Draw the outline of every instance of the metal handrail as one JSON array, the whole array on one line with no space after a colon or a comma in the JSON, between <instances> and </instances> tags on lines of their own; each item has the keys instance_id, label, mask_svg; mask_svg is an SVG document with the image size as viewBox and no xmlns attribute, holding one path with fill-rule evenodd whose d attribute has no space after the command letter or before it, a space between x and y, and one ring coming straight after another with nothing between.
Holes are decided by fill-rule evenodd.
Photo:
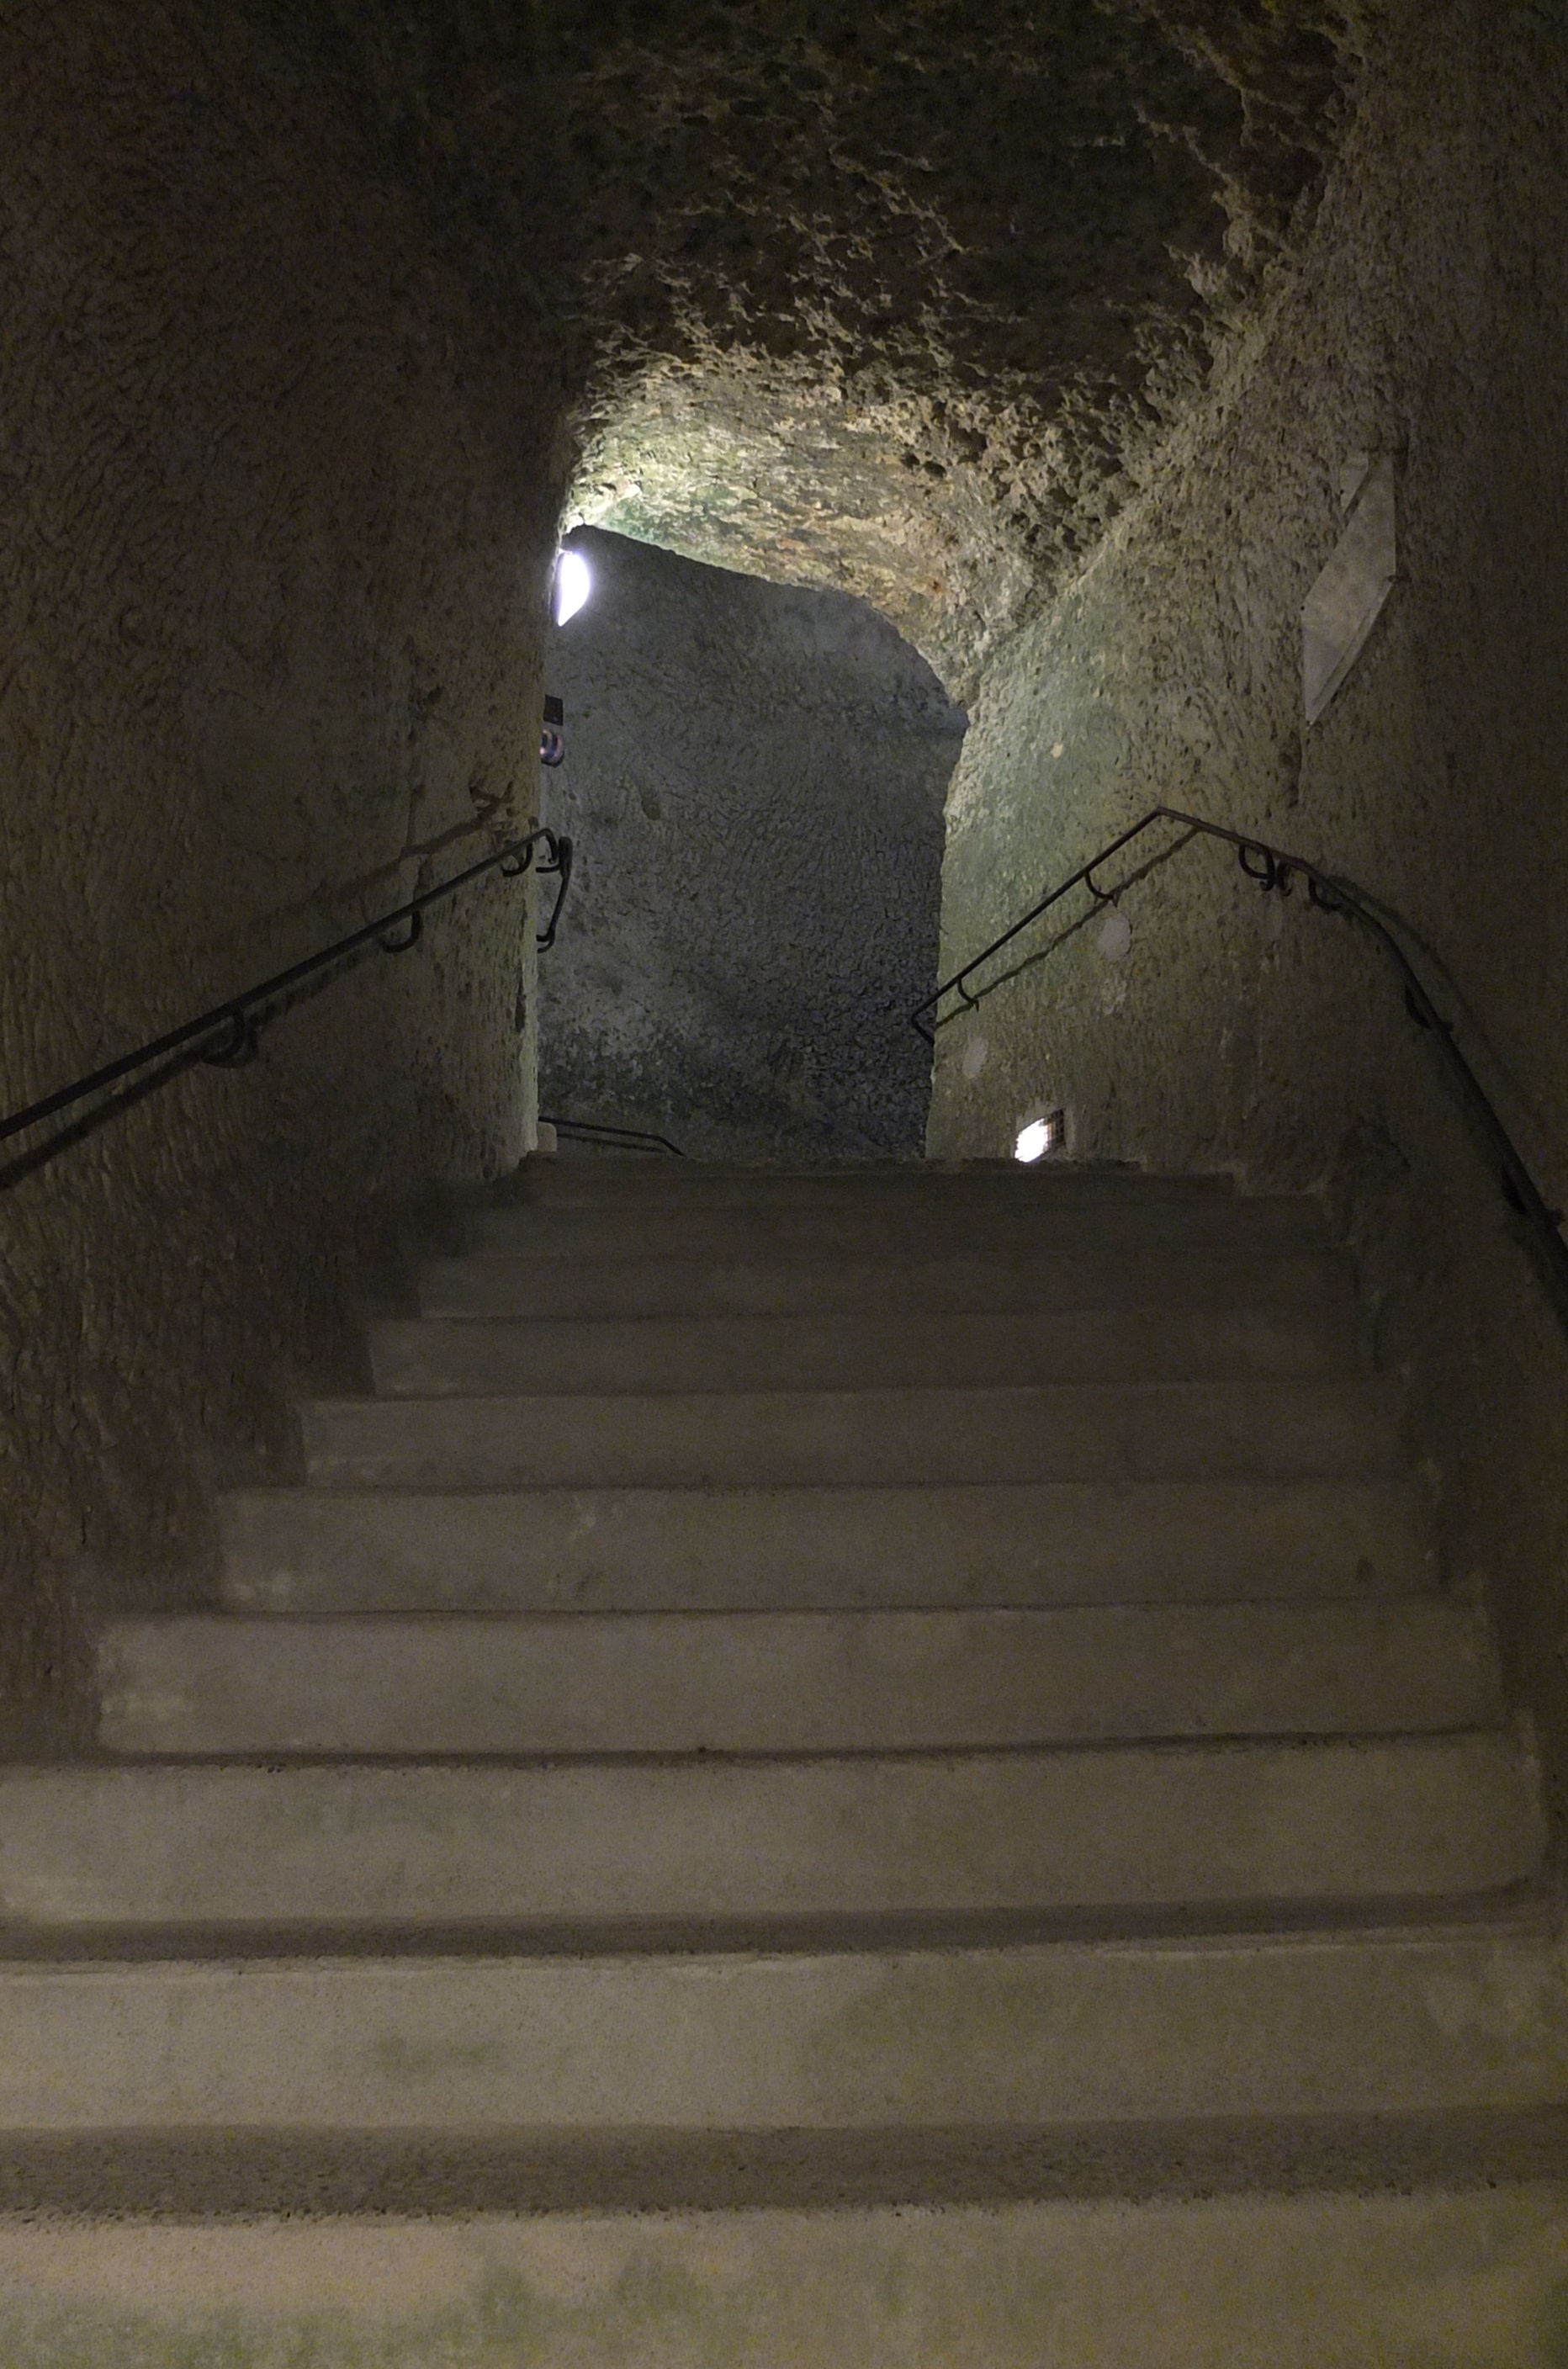
<instances>
[{"instance_id":1,"label":"metal handrail","mask_svg":"<svg viewBox=\"0 0 1568 2369\"><path fill-rule=\"evenodd\" d=\"M1401 977L1408 1016L1431 1037L1461 1093L1464 1103L1498 1165L1501 1189L1512 1211L1525 1222L1564 1322L1568 1326L1568 1246L1561 1233L1562 1213L1550 1209L1480 1080L1454 1040L1453 1024L1442 1017L1403 946L1366 893L1355 885L1268 842L1173 807L1158 805L1101 850L926 998L910 1014L910 1025L933 1048L937 1029L961 1015L961 1009L941 1011L944 998L956 994L962 1010L976 1009L980 999L969 993L967 983L989 960L1076 887L1085 886L1099 905L1115 905L1128 882L1106 890L1093 876L1101 866L1159 822L1175 824L1185 833L1165 853L1168 861L1201 836L1234 846L1241 869L1265 892L1288 897L1297 877L1304 882L1314 909L1355 920L1377 941Z\"/></svg>"},{"instance_id":2,"label":"metal handrail","mask_svg":"<svg viewBox=\"0 0 1568 2369\"><path fill-rule=\"evenodd\" d=\"M687 1155L667 1137L648 1130L624 1127L604 1123L550 1116L541 1113L541 1123L551 1126L562 1137L591 1143L599 1141L623 1145L629 1149L650 1148L669 1156L684 1159Z\"/></svg>"},{"instance_id":3,"label":"metal handrail","mask_svg":"<svg viewBox=\"0 0 1568 2369\"><path fill-rule=\"evenodd\" d=\"M122 1090L32 1149L0 1165L0 1191L18 1183L90 1133L198 1065L241 1067L257 1058L260 1030L288 1006L283 1000L310 979L379 942L383 952L395 956L410 950L421 940L424 912L492 870L510 879L534 869L540 876L558 876L559 884L548 926L536 938L541 950L553 944L572 870L572 841L542 827L508 844L323 949L0 1120L0 1144L118 1086ZM385 933L406 924L406 934L389 941ZM547 859L535 864L535 849L544 846Z\"/></svg>"}]
</instances>

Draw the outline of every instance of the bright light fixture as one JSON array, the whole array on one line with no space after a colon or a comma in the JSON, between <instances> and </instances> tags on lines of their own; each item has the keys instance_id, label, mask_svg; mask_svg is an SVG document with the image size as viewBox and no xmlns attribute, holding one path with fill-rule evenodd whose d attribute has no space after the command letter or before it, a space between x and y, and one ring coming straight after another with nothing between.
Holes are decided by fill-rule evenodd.
<instances>
[{"instance_id":1,"label":"bright light fixture","mask_svg":"<svg viewBox=\"0 0 1568 2369\"><path fill-rule=\"evenodd\" d=\"M560 554L556 566L555 582L555 618L558 625L564 624L586 604L591 589L591 575L585 558L577 551L567 550Z\"/></svg>"},{"instance_id":2,"label":"bright light fixture","mask_svg":"<svg viewBox=\"0 0 1568 2369\"><path fill-rule=\"evenodd\" d=\"M1020 1130L1015 1139L1014 1157L1018 1162L1034 1163L1048 1152L1059 1150L1063 1140L1064 1123L1063 1115L1059 1111L1025 1124Z\"/></svg>"}]
</instances>

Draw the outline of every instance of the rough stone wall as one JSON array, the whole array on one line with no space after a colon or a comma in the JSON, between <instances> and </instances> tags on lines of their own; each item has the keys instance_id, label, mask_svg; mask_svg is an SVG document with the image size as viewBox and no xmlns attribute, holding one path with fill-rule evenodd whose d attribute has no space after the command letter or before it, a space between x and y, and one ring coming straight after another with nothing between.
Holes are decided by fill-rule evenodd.
<instances>
[{"instance_id":1,"label":"rough stone wall","mask_svg":"<svg viewBox=\"0 0 1568 2369\"><path fill-rule=\"evenodd\" d=\"M1551 11L1452 0L1391 10L1370 57L1362 110L1328 189L1302 268L1170 453L1167 469L1051 612L1016 638L989 673L950 796L942 957L944 975L1150 805L1164 799L1281 842L1387 900L1446 967L1459 1034L1552 1202L1568 1203L1568 1038L1562 1024L1568 898L1568 239L1563 47ZM1325 1185L1359 1242L1389 1361L1413 1359L1417 1434L1432 1449L1456 1584L1486 1585L1502 1610L1514 1674L1547 1739L1560 1799L1568 1761L1568 1353L1482 1161L1377 956L1342 923L1257 894L1218 851L1195 848L1126 892L1131 947L1108 959L1098 924L1027 941L1013 977L940 1038L930 1143L936 1151L1004 1152L1019 1119L1059 1101L1070 1111L1075 1150L1178 1167L1238 1166L1253 1187ZM1317 727L1303 727L1298 619L1302 599L1341 532L1340 475L1353 452L1392 453L1399 465L1402 576L1356 671Z\"/></svg>"},{"instance_id":2,"label":"rough stone wall","mask_svg":"<svg viewBox=\"0 0 1568 2369\"><path fill-rule=\"evenodd\" d=\"M986 654L1096 540L1204 378L1213 342L1247 307L1310 214L1335 140L1360 41L1361 0L900 0L897 7L798 0L550 0L501 8L479 0L332 0L311 10L390 133L508 269L523 260L544 296L583 447L573 514L732 569L861 593L885 611L965 697Z\"/></svg>"},{"instance_id":3,"label":"rough stone wall","mask_svg":"<svg viewBox=\"0 0 1568 2369\"><path fill-rule=\"evenodd\" d=\"M764 6L660 11L612 38L566 40L562 97L584 195L588 305L640 333L629 369L606 338L582 413L589 433L572 498L582 515L720 564L865 593L899 624L961 697L969 695L990 650L1115 516L1163 426L1200 385L1214 329L1244 305L1320 185L1354 34L1354 10L1287 0L1265 10L1224 0L1000 0L979 23L963 0L910 0L889 11L767 0ZM593 169L604 164L637 210L627 226Z\"/></svg>"},{"instance_id":4,"label":"rough stone wall","mask_svg":"<svg viewBox=\"0 0 1568 2369\"><path fill-rule=\"evenodd\" d=\"M231 10L68 1L0 11L0 1098L9 1109L336 936L484 847L486 823L524 818L537 792L538 647L559 476L527 401L528 337L504 343L406 199L378 171L304 52ZM376 1273L383 1238L361 1213L433 1175L475 1173L518 1156L525 1139L533 967L521 894L495 885L429 921L421 954L372 962L277 1025L254 1068L198 1071L0 1199L1 1744L33 1749L74 1732L86 1601L189 1601L210 1570L209 1484L225 1466L285 1469L291 1379L352 1373L354 1297Z\"/></svg>"},{"instance_id":5,"label":"rough stone wall","mask_svg":"<svg viewBox=\"0 0 1568 2369\"><path fill-rule=\"evenodd\" d=\"M548 1111L664 1131L690 1152L756 1157L919 1153L924 1131L930 1070L905 1015L934 983L944 794L965 724L925 664L885 619L849 595L793 589L696 564L620 536L583 531L573 539L595 576L590 603L553 635L548 672L567 707L567 761L549 780L548 818L574 834L578 863L558 945L542 963L541 1105Z\"/></svg>"}]
</instances>

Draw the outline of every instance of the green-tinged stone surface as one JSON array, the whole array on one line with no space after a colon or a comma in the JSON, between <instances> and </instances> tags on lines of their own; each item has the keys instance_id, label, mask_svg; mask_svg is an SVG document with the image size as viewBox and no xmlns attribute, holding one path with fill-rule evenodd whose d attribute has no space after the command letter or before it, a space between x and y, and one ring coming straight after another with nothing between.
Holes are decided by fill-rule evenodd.
<instances>
[{"instance_id":1,"label":"green-tinged stone surface","mask_svg":"<svg viewBox=\"0 0 1568 2369\"><path fill-rule=\"evenodd\" d=\"M1568 2295L1568 2190L1542 2186L1471 2195L866 2214L650 2216L411 2224L293 2223L201 2228L38 2224L0 2227L0 2354L9 2369L1037 2369L1066 2361L1082 2369L1561 2369Z\"/></svg>"}]
</instances>

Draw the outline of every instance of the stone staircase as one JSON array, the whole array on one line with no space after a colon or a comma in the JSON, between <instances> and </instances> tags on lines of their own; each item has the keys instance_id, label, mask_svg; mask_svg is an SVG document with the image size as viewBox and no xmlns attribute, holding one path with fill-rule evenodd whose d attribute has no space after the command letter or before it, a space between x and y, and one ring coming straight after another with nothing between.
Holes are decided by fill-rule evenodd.
<instances>
[{"instance_id":1,"label":"stone staircase","mask_svg":"<svg viewBox=\"0 0 1568 2369\"><path fill-rule=\"evenodd\" d=\"M1443 1588L1392 1378L1374 1371L1352 1269L1310 1203L1237 1198L1224 1181L1016 1167L794 1172L588 1162L532 1166L420 1275L419 1316L372 1326L375 1395L303 1408L303 1483L227 1497L223 1608L105 1625L97 1761L0 1773L0 2201L66 2217L0 2226L0 2287L57 2311L100 2311L116 2212L162 2213L142 2237L178 2335L252 2285L258 2329L305 2291L352 2315L453 2302L431 2363L873 2363L1526 2362L1568 2291L1568 1993L1536 1787L1479 1609ZM515 2314L518 2350L486 2350L485 2295ZM411 2296L387 2214L428 2269Z\"/></svg>"}]
</instances>

